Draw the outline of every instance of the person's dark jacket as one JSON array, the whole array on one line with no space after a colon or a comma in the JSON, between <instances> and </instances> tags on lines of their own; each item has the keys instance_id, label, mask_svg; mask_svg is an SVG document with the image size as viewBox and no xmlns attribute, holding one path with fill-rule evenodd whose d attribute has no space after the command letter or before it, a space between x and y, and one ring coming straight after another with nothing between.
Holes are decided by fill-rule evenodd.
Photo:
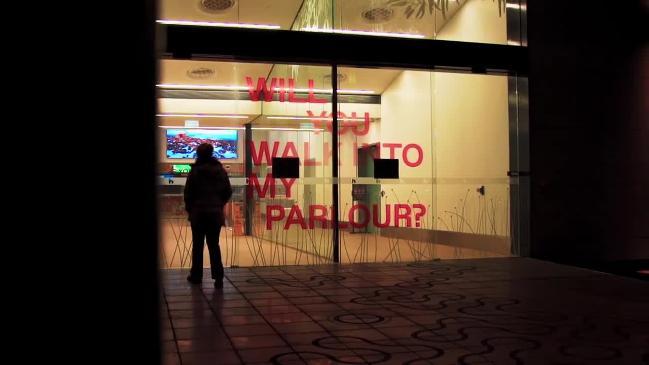
<instances>
[{"instance_id":1,"label":"person's dark jacket","mask_svg":"<svg viewBox=\"0 0 649 365\"><path fill-rule=\"evenodd\" d=\"M203 214L216 214L219 222L223 226L225 221L223 208L232 196L232 190L227 173L222 165L218 160L212 158L204 161L197 161L192 167L187 179L184 191L185 208L189 215L190 220L194 217Z\"/></svg>"}]
</instances>

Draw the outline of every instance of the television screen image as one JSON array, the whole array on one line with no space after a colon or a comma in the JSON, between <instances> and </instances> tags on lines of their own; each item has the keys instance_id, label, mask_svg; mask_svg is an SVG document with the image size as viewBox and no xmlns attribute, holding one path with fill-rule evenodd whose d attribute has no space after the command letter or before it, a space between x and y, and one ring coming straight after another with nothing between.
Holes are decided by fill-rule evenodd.
<instances>
[{"instance_id":1,"label":"television screen image","mask_svg":"<svg viewBox=\"0 0 649 365\"><path fill-rule=\"evenodd\" d=\"M172 159L196 159L196 154L195 150L201 143L211 143L214 147L214 157L218 159L238 159L238 153L237 147L238 143L238 134L237 130L182 129L167 129L166 134L167 145L166 148L166 157Z\"/></svg>"}]
</instances>

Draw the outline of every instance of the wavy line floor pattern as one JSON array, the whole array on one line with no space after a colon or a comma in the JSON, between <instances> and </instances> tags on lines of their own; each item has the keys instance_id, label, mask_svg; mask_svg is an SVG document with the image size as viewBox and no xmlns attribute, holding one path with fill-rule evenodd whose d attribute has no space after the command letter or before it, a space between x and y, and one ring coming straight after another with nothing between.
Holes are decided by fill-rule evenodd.
<instances>
[{"instance_id":1,"label":"wavy line floor pattern","mask_svg":"<svg viewBox=\"0 0 649 365\"><path fill-rule=\"evenodd\" d=\"M224 289L213 290L211 280L197 288L185 282L186 270L163 270L162 322L165 364L438 364L442 365L513 364L649 364L649 283L523 258L498 258L494 259L453 260L406 264L333 265L227 269Z\"/></svg>"}]
</instances>

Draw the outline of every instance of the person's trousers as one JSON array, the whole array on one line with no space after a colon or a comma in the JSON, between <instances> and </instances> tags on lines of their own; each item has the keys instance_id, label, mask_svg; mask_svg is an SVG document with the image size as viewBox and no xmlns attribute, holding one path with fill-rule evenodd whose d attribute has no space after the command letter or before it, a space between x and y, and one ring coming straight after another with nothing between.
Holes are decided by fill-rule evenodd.
<instances>
[{"instance_id":1,"label":"person's trousers","mask_svg":"<svg viewBox=\"0 0 649 365\"><path fill-rule=\"evenodd\" d=\"M210 258L211 274L213 279L218 280L223 280L224 273L219 244L219 238L221 227L221 222L219 214L210 214L206 213L192 217L191 224L193 244L192 249L192 265L190 273L191 277L195 279L202 279L203 273L203 252L205 239L207 241L207 245Z\"/></svg>"}]
</instances>

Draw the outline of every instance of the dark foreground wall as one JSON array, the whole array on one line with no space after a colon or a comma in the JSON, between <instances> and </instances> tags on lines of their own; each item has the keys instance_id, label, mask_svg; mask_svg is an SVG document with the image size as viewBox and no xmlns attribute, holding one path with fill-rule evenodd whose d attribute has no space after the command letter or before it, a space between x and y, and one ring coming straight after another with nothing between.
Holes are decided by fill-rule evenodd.
<instances>
[{"instance_id":1,"label":"dark foreground wall","mask_svg":"<svg viewBox=\"0 0 649 365\"><path fill-rule=\"evenodd\" d=\"M528 29L530 60L530 132L532 185L531 190L532 257L588 266L630 260L649 259L649 48L646 29L649 1L640 0L610 1L569 1L558 3L553 1L531 0L528 6Z\"/></svg>"}]
</instances>

